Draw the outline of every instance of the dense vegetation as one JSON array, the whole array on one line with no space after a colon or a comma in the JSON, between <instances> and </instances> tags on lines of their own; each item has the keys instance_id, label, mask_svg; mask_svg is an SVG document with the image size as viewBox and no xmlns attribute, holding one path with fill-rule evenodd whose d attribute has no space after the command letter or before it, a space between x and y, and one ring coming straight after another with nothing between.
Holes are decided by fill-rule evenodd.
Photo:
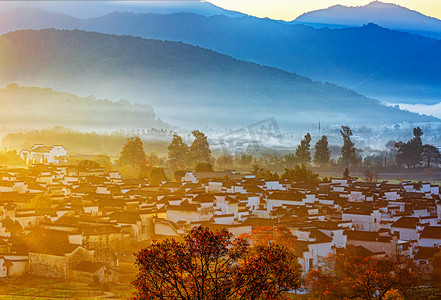
<instances>
[{"instance_id":1,"label":"dense vegetation","mask_svg":"<svg viewBox=\"0 0 441 300\"><path fill-rule=\"evenodd\" d=\"M166 152L166 148L169 141L168 137L163 135L166 131L137 130L131 131L119 131L107 134L102 134L94 132L81 132L60 127L55 127L46 129L17 132L7 134L2 141L2 145L6 146L12 149L26 149L31 147L36 144L55 145L64 145L68 150L70 155L78 155L105 154L111 156L117 156L120 152L126 142L127 137L136 134L151 134L150 138L145 142L144 146L146 152L156 151L161 154Z\"/></svg>"},{"instance_id":2,"label":"dense vegetation","mask_svg":"<svg viewBox=\"0 0 441 300\"><path fill-rule=\"evenodd\" d=\"M225 229L213 232L207 228L195 227L184 238L183 243L171 239L160 242L154 242L136 255L139 272L134 286L138 289L134 299L168 299L197 300L214 299L218 300L249 299L285 299L284 294L300 287L301 269L293 252L288 248L272 242L252 245L242 238L234 239L232 234Z\"/></svg>"}]
</instances>

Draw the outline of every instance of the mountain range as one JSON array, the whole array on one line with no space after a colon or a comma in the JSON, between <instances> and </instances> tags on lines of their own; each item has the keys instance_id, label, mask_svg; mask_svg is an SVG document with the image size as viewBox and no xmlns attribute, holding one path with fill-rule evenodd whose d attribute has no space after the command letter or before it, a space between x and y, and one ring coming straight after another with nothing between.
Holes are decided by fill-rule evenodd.
<instances>
[{"instance_id":1,"label":"mountain range","mask_svg":"<svg viewBox=\"0 0 441 300\"><path fill-rule=\"evenodd\" d=\"M227 127L242 126L275 115L282 126L292 128L301 124L311 124L321 119L323 123L376 125L406 122L421 122L440 121L434 117L423 116L382 105L377 101L360 95L350 90L327 83L315 82L307 78L281 70L243 61L206 49L177 42L151 40L129 36L119 36L92 32L47 29L38 31L30 30L12 32L0 36L0 70L0 85L15 81L21 85L48 86L58 90L74 92L80 95L94 94L100 97L111 99L127 98L137 103L151 104L159 116L170 124L186 126L198 126L202 124ZM130 122L142 122L143 111L139 111ZM92 115L100 116L100 110L91 110ZM145 117L150 119L151 111ZM102 111L103 117L108 112Z\"/></svg>"},{"instance_id":2,"label":"mountain range","mask_svg":"<svg viewBox=\"0 0 441 300\"><path fill-rule=\"evenodd\" d=\"M0 10L6 10L18 8L36 8L45 10L49 12L70 15L81 19L99 17L114 12L150 13L165 14L177 13L181 12L198 14L205 16L223 15L231 17L236 17L245 16L241 12L231 11L219 7L205 1L195 0L139 1L34 1L0 1Z\"/></svg>"},{"instance_id":3,"label":"mountain range","mask_svg":"<svg viewBox=\"0 0 441 300\"><path fill-rule=\"evenodd\" d=\"M424 15L420 13L395 4L375 1L364 6L352 7L337 5L327 8L306 13L298 17L293 23L298 23L309 24L316 27L360 27L369 23L373 23L386 28L437 38L441 38L441 20Z\"/></svg>"},{"instance_id":4,"label":"mountain range","mask_svg":"<svg viewBox=\"0 0 441 300\"><path fill-rule=\"evenodd\" d=\"M243 60L274 67L324 82L331 82L354 90L368 96L392 103L410 103L437 104L441 98L441 63L441 41L426 37L388 29L372 24L356 27L338 29L320 28L246 16L232 18L224 15L206 16L190 13L160 14L141 14L116 12L100 17L84 19L32 9L17 8L0 14L0 32L4 33L13 30L30 28L35 29L47 28L74 29L121 35L130 35L153 39L178 41L213 50Z\"/></svg>"}]
</instances>

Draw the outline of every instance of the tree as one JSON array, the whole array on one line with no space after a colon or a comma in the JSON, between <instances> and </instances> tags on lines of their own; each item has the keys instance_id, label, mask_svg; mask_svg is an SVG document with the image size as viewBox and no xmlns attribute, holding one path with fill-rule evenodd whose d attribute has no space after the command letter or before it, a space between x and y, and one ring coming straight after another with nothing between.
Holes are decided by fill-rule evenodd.
<instances>
[{"instance_id":1,"label":"tree","mask_svg":"<svg viewBox=\"0 0 441 300\"><path fill-rule=\"evenodd\" d=\"M235 156L235 158L236 164L237 164L243 167L249 167L251 164L253 160L253 156L248 154L242 154L239 156Z\"/></svg>"},{"instance_id":2,"label":"tree","mask_svg":"<svg viewBox=\"0 0 441 300\"><path fill-rule=\"evenodd\" d=\"M343 145L341 149L341 153L342 157L341 158L343 167L347 168L355 162L357 157L356 154L356 150L354 146L354 144L351 140L352 132L349 126L342 126L340 132L342 136L343 140Z\"/></svg>"},{"instance_id":3,"label":"tree","mask_svg":"<svg viewBox=\"0 0 441 300\"><path fill-rule=\"evenodd\" d=\"M326 166L330 163L331 152L328 145L328 140L327 136L323 135L319 141L315 144L315 151L313 160L316 165L322 167Z\"/></svg>"},{"instance_id":4,"label":"tree","mask_svg":"<svg viewBox=\"0 0 441 300\"><path fill-rule=\"evenodd\" d=\"M34 209L37 211L41 212L50 209L53 202L52 198L48 195L44 194L38 194L38 195L34 197L31 199L30 200L28 204L29 207Z\"/></svg>"},{"instance_id":5,"label":"tree","mask_svg":"<svg viewBox=\"0 0 441 300\"><path fill-rule=\"evenodd\" d=\"M206 228L196 227L185 237L183 242L178 242L174 240L166 240L162 242L154 242L136 255L136 263L139 269L136 280L132 283L137 290L134 299L182 299L187 300L194 299L198 300L207 299L281 299L284 293L299 287L301 272L297 265L292 263L298 259L287 249L274 244L264 246L252 247L243 239L233 239L233 235L225 230L213 232Z\"/></svg>"},{"instance_id":6,"label":"tree","mask_svg":"<svg viewBox=\"0 0 441 300\"><path fill-rule=\"evenodd\" d=\"M140 138L138 137L130 137L132 138L128 138L126 143L123 148L123 149L120 154L119 161L120 164L124 166L125 165L131 165L132 167L143 162L145 162L146 158L146 155L143 148L143 144Z\"/></svg>"},{"instance_id":7,"label":"tree","mask_svg":"<svg viewBox=\"0 0 441 300\"><path fill-rule=\"evenodd\" d=\"M180 182L181 182L183 177L185 176L187 172L182 170L178 170L174 172L173 171L173 176L175 181Z\"/></svg>"},{"instance_id":8,"label":"tree","mask_svg":"<svg viewBox=\"0 0 441 300\"><path fill-rule=\"evenodd\" d=\"M10 232L12 236L18 236L23 235L24 231L22 226L21 225L17 220L14 220L10 219L8 216L1 220L1 227L5 228L6 230L6 232Z\"/></svg>"},{"instance_id":9,"label":"tree","mask_svg":"<svg viewBox=\"0 0 441 300\"><path fill-rule=\"evenodd\" d=\"M294 168L297 163L297 160L295 154L290 153L284 156L284 164L286 168Z\"/></svg>"},{"instance_id":10,"label":"tree","mask_svg":"<svg viewBox=\"0 0 441 300\"><path fill-rule=\"evenodd\" d=\"M348 168L345 168L344 172L343 173L343 179L349 179L350 178L350 174Z\"/></svg>"},{"instance_id":11,"label":"tree","mask_svg":"<svg viewBox=\"0 0 441 300\"><path fill-rule=\"evenodd\" d=\"M320 297L326 299L383 299L387 293L393 290L405 291L413 287L416 283L416 276L410 269L405 260L401 258L377 258L370 256L361 256L349 249L338 254L331 254L327 256L319 267L309 272L307 276L307 281L311 294L316 297Z\"/></svg>"},{"instance_id":12,"label":"tree","mask_svg":"<svg viewBox=\"0 0 441 300\"><path fill-rule=\"evenodd\" d=\"M211 164L203 162L199 162L196 166L195 168L195 172L213 172L213 168Z\"/></svg>"},{"instance_id":13,"label":"tree","mask_svg":"<svg viewBox=\"0 0 441 300\"><path fill-rule=\"evenodd\" d=\"M280 179L278 174L276 173L278 172L270 173L272 172L266 169L262 169L256 174L256 178L258 179L269 180L278 180Z\"/></svg>"},{"instance_id":14,"label":"tree","mask_svg":"<svg viewBox=\"0 0 441 300\"><path fill-rule=\"evenodd\" d=\"M77 164L77 170L81 170L96 169L101 168L100 164L98 162L91 160L86 159L81 161Z\"/></svg>"},{"instance_id":15,"label":"tree","mask_svg":"<svg viewBox=\"0 0 441 300\"><path fill-rule=\"evenodd\" d=\"M434 285L439 287L440 289L441 287L441 251L436 254L430 259L430 263L432 268L431 280Z\"/></svg>"},{"instance_id":16,"label":"tree","mask_svg":"<svg viewBox=\"0 0 441 300\"><path fill-rule=\"evenodd\" d=\"M192 133L195 138L195 139L191 145L189 151L189 155L191 160L194 165L200 162L211 163L212 159L211 152L207 139L207 136L203 133L197 130L196 130L192 132Z\"/></svg>"},{"instance_id":17,"label":"tree","mask_svg":"<svg viewBox=\"0 0 441 300\"><path fill-rule=\"evenodd\" d=\"M310 184L316 184L318 181L318 174L313 173L312 171L307 168L304 164L300 165L296 165L294 169L285 169L285 171L282 175L281 178L289 181L290 182L304 182Z\"/></svg>"},{"instance_id":18,"label":"tree","mask_svg":"<svg viewBox=\"0 0 441 300\"><path fill-rule=\"evenodd\" d=\"M156 167L161 165L162 163L162 162L158 155L156 151L151 151L149 155L146 158L146 163L151 167Z\"/></svg>"},{"instance_id":19,"label":"tree","mask_svg":"<svg viewBox=\"0 0 441 300\"><path fill-rule=\"evenodd\" d=\"M394 146L397 148L396 161L398 165L404 165L409 168L413 168L417 166L421 163L422 159L423 146L421 138L423 134L422 130L418 127L413 129L414 137L406 143L399 142Z\"/></svg>"},{"instance_id":20,"label":"tree","mask_svg":"<svg viewBox=\"0 0 441 300\"><path fill-rule=\"evenodd\" d=\"M372 183L372 182L376 182L378 178L378 174L376 174L376 173L369 170L366 170L364 173L365 179L367 182Z\"/></svg>"},{"instance_id":21,"label":"tree","mask_svg":"<svg viewBox=\"0 0 441 300\"><path fill-rule=\"evenodd\" d=\"M166 178L164 171L165 170L161 167L156 167L152 169L149 176L150 184L153 185L160 185Z\"/></svg>"},{"instance_id":22,"label":"tree","mask_svg":"<svg viewBox=\"0 0 441 300\"><path fill-rule=\"evenodd\" d=\"M309 164L311 160L310 148L311 136L308 132L301 141L299 146L297 147L295 155L297 162L303 164Z\"/></svg>"},{"instance_id":23,"label":"tree","mask_svg":"<svg viewBox=\"0 0 441 300\"><path fill-rule=\"evenodd\" d=\"M430 168L432 164L435 165L439 165L441 162L441 154L439 150L435 146L426 144L422 146L422 151L421 155L422 157L422 161L427 168Z\"/></svg>"},{"instance_id":24,"label":"tree","mask_svg":"<svg viewBox=\"0 0 441 300\"><path fill-rule=\"evenodd\" d=\"M294 253L297 241L297 237L293 235L291 231L287 227L282 225L283 226L256 226L250 234L246 233L241 235L240 238L243 238L250 242L252 247L261 246L266 246L274 243L279 246L286 248Z\"/></svg>"},{"instance_id":25,"label":"tree","mask_svg":"<svg viewBox=\"0 0 441 300\"><path fill-rule=\"evenodd\" d=\"M185 169L187 165L188 161L189 148L180 135L174 134L171 142L168 147L168 165L172 171L181 170Z\"/></svg>"},{"instance_id":26,"label":"tree","mask_svg":"<svg viewBox=\"0 0 441 300\"><path fill-rule=\"evenodd\" d=\"M223 155L217 158L216 163L218 167L225 168L232 167L233 165L234 159L233 161L233 156L229 154L225 154L227 155Z\"/></svg>"}]
</instances>

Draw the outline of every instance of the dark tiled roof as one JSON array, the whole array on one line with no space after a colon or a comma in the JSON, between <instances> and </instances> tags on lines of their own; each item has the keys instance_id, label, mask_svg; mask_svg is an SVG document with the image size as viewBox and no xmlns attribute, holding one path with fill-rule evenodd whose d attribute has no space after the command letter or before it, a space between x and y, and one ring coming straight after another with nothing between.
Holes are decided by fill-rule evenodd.
<instances>
[{"instance_id":1,"label":"dark tiled roof","mask_svg":"<svg viewBox=\"0 0 441 300\"><path fill-rule=\"evenodd\" d=\"M431 258L436 254L441 252L441 251L439 248L435 247L420 247L417 249L417 253L415 255L414 259L422 259L427 260Z\"/></svg>"},{"instance_id":2,"label":"dark tiled roof","mask_svg":"<svg viewBox=\"0 0 441 300\"><path fill-rule=\"evenodd\" d=\"M83 261L71 269L78 271L90 273L94 273L100 269L101 267L106 266L106 264L101 262L93 262L87 261Z\"/></svg>"},{"instance_id":3,"label":"dark tiled roof","mask_svg":"<svg viewBox=\"0 0 441 300\"><path fill-rule=\"evenodd\" d=\"M31 248L30 252L34 253L45 254L60 256L63 256L67 254L71 253L79 247L81 246L77 244L65 243L59 243L53 242L55 243L40 243L36 245Z\"/></svg>"},{"instance_id":4,"label":"dark tiled roof","mask_svg":"<svg viewBox=\"0 0 441 300\"><path fill-rule=\"evenodd\" d=\"M441 240L441 226L426 226L420 236L420 238L436 239Z\"/></svg>"},{"instance_id":5,"label":"dark tiled roof","mask_svg":"<svg viewBox=\"0 0 441 300\"><path fill-rule=\"evenodd\" d=\"M419 224L419 219L415 217L402 217L399 219L390 226L392 227L401 228L416 229L418 222Z\"/></svg>"}]
</instances>

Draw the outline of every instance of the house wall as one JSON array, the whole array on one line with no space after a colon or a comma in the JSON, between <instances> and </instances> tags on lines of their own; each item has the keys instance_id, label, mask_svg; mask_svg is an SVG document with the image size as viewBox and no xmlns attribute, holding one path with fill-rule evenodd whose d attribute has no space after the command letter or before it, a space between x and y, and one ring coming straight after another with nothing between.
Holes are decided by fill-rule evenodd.
<instances>
[{"instance_id":1,"label":"house wall","mask_svg":"<svg viewBox=\"0 0 441 300\"><path fill-rule=\"evenodd\" d=\"M436 246L441 245L441 236L439 239L435 239L423 238L419 239L418 244L419 246L424 247L432 247Z\"/></svg>"},{"instance_id":2,"label":"house wall","mask_svg":"<svg viewBox=\"0 0 441 300\"><path fill-rule=\"evenodd\" d=\"M399 232L399 238L402 240L410 241L411 240L418 240L418 234L416 228L415 229L405 228L401 228L391 227L391 231L392 233L397 232Z\"/></svg>"},{"instance_id":3,"label":"house wall","mask_svg":"<svg viewBox=\"0 0 441 300\"><path fill-rule=\"evenodd\" d=\"M196 211L183 211L171 210L167 210L167 220L171 221L176 223L180 221L194 222L199 221L199 213Z\"/></svg>"},{"instance_id":4,"label":"house wall","mask_svg":"<svg viewBox=\"0 0 441 300\"><path fill-rule=\"evenodd\" d=\"M392 241L389 243L378 242L372 241L364 241L352 240L348 240L346 245L361 246L373 252L382 252L384 251L386 255L388 255L392 256L397 254L397 243Z\"/></svg>"},{"instance_id":5,"label":"house wall","mask_svg":"<svg viewBox=\"0 0 441 300\"><path fill-rule=\"evenodd\" d=\"M29 252L29 272L31 275L44 277L55 278L62 278L67 279L67 261L66 257L62 256L57 256L45 254L35 253Z\"/></svg>"},{"instance_id":6,"label":"house wall","mask_svg":"<svg viewBox=\"0 0 441 300\"><path fill-rule=\"evenodd\" d=\"M173 236L179 236L178 232L177 232L175 227L170 224L169 222L165 221L164 222L162 221L158 222L158 221L154 223L154 232L156 235Z\"/></svg>"}]
</instances>

